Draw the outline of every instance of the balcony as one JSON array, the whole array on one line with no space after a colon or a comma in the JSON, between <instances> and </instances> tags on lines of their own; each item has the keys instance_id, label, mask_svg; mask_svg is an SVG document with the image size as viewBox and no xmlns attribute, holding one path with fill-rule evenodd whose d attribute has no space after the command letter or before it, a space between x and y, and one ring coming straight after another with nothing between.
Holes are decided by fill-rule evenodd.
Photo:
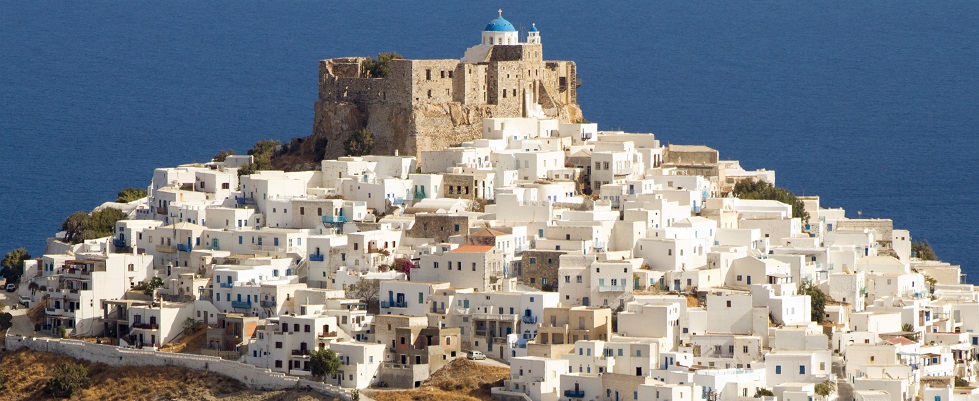
<instances>
[{"instance_id":1,"label":"balcony","mask_svg":"<svg viewBox=\"0 0 979 401\"><path fill-rule=\"evenodd\" d=\"M137 329L152 330L156 330L160 327L155 323L134 323L133 325L132 323L132 328Z\"/></svg>"},{"instance_id":2,"label":"balcony","mask_svg":"<svg viewBox=\"0 0 979 401\"><path fill-rule=\"evenodd\" d=\"M616 284L614 285L598 285L598 292L624 292L626 289L626 284Z\"/></svg>"},{"instance_id":3,"label":"balcony","mask_svg":"<svg viewBox=\"0 0 979 401\"><path fill-rule=\"evenodd\" d=\"M309 261L322 262L325 260L325 255L319 254L310 254L309 257Z\"/></svg>"},{"instance_id":4,"label":"balcony","mask_svg":"<svg viewBox=\"0 0 979 401\"><path fill-rule=\"evenodd\" d=\"M251 309L252 305L253 304L249 301L232 301L231 304L233 308L238 309Z\"/></svg>"},{"instance_id":5,"label":"balcony","mask_svg":"<svg viewBox=\"0 0 979 401\"><path fill-rule=\"evenodd\" d=\"M337 336L337 332L335 331L331 331L333 332L327 332L322 334L317 337L320 339L329 339L336 338Z\"/></svg>"},{"instance_id":6,"label":"balcony","mask_svg":"<svg viewBox=\"0 0 979 401\"><path fill-rule=\"evenodd\" d=\"M164 206L161 206L156 208L156 213L160 215L167 215L168 213L168 208Z\"/></svg>"},{"instance_id":7,"label":"balcony","mask_svg":"<svg viewBox=\"0 0 979 401\"><path fill-rule=\"evenodd\" d=\"M272 300L262 300L264 301L260 301L260 306L263 308L274 308L276 305L276 301Z\"/></svg>"},{"instance_id":8,"label":"balcony","mask_svg":"<svg viewBox=\"0 0 979 401\"><path fill-rule=\"evenodd\" d=\"M117 248L127 248L128 246L128 244L124 241L120 239L114 239L113 241L113 245Z\"/></svg>"},{"instance_id":9,"label":"balcony","mask_svg":"<svg viewBox=\"0 0 979 401\"><path fill-rule=\"evenodd\" d=\"M219 283L219 287L222 288L228 289L233 288L234 284L233 282L228 282L224 283Z\"/></svg>"},{"instance_id":10,"label":"balcony","mask_svg":"<svg viewBox=\"0 0 979 401\"><path fill-rule=\"evenodd\" d=\"M526 324L536 324L538 320L536 316L523 316L522 318L522 322Z\"/></svg>"},{"instance_id":11,"label":"balcony","mask_svg":"<svg viewBox=\"0 0 979 401\"><path fill-rule=\"evenodd\" d=\"M398 198L392 198L391 200L391 204L394 205L400 205L404 204L404 198L400 198L400 197Z\"/></svg>"},{"instance_id":12,"label":"balcony","mask_svg":"<svg viewBox=\"0 0 979 401\"><path fill-rule=\"evenodd\" d=\"M255 204L255 199L252 197L248 197L246 196L242 197L236 196L235 199L237 204L240 205L246 205Z\"/></svg>"},{"instance_id":13,"label":"balcony","mask_svg":"<svg viewBox=\"0 0 979 401\"><path fill-rule=\"evenodd\" d=\"M310 352L309 351L308 349L300 349L298 350L293 350L291 351L291 355L296 356L308 356Z\"/></svg>"},{"instance_id":14,"label":"balcony","mask_svg":"<svg viewBox=\"0 0 979 401\"><path fill-rule=\"evenodd\" d=\"M322 222L325 223L346 223L347 221L346 217L342 215L338 215L340 216L323 216L322 218Z\"/></svg>"},{"instance_id":15,"label":"balcony","mask_svg":"<svg viewBox=\"0 0 979 401\"><path fill-rule=\"evenodd\" d=\"M381 308L407 308L407 302L405 301L383 301L379 304Z\"/></svg>"},{"instance_id":16,"label":"balcony","mask_svg":"<svg viewBox=\"0 0 979 401\"><path fill-rule=\"evenodd\" d=\"M177 251L182 252L189 252L193 249L192 248L190 245L186 244L178 244L176 247Z\"/></svg>"},{"instance_id":17,"label":"balcony","mask_svg":"<svg viewBox=\"0 0 979 401\"><path fill-rule=\"evenodd\" d=\"M584 398L585 394L583 390L565 390L564 392L564 396L570 398Z\"/></svg>"},{"instance_id":18,"label":"balcony","mask_svg":"<svg viewBox=\"0 0 979 401\"><path fill-rule=\"evenodd\" d=\"M156 251L162 253L176 253L177 251L176 247L172 246L161 245L157 245L155 248Z\"/></svg>"}]
</instances>

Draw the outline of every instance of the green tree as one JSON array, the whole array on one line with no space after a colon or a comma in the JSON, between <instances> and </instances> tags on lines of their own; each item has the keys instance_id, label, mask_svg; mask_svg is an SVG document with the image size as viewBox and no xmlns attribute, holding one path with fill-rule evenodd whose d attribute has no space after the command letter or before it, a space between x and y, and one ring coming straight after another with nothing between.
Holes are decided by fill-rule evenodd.
<instances>
[{"instance_id":1,"label":"green tree","mask_svg":"<svg viewBox=\"0 0 979 401\"><path fill-rule=\"evenodd\" d=\"M742 199L775 200L792 206L793 217L799 218L808 223L810 216L805 209L804 203L797 198L795 194L783 188L776 187L772 184L764 181L750 179L738 182L735 186L733 192L734 196Z\"/></svg>"},{"instance_id":2,"label":"green tree","mask_svg":"<svg viewBox=\"0 0 979 401\"><path fill-rule=\"evenodd\" d=\"M116 223L126 217L124 213L118 209L106 207L92 213L85 222L81 237L78 242L90 239L100 238L110 236L114 233Z\"/></svg>"},{"instance_id":3,"label":"green tree","mask_svg":"<svg viewBox=\"0 0 979 401\"><path fill-rule=\"evenodd\" d=\"M24 262L32 258L25 248L21 247L8 252L0 262L0 266L2 266L2 276L9 281L7 282L18 283L24 272Z\"/></svg>"},{"instance_id":4,"label":"green tree","mask_svg":"<svg viewBox=\"0 0 979 401\"><path fill-rule=\"evenodd\" d=\"M927 240L922 241L912 241L912 255L916 256L923 260L938 260L937 256Z\"/></svg>"},{"instance_id":5,"label":"green tree","mask_svg":"<svg viewBox=\"0 0 979 401\"><path fill-rule=\"evenodd\" d=\"M252 148L248 150L247 154L253 156L253 161L242 166L238 172L239 176L244 175L249 175L262 170L271 170L273 167L272 160L281 147L281 141L272 139L258 141Z\"/></svg>"},{"instance_id":6,"label":"green tree","mask_svg":"<svg viewBox=\"0 0 979 401\"><path fill-rule=\"evenodd\" d=\"M7 380L5 372L2 370L0 370L0 391L5 390L6 388L6 384Z\"/></svg>"},{"instance_id":7,"label":"green tree","mask_svg":"<svg viewBox=\"0 0 979 401\"><path fill-rule=\"evenodd\" d=\"M388 52L386 53L379 53L377 58L368 58L362 62L362 68L367 77L372 78L384 78L390 70L390 61L404 58L396 52Z\"/></svg>"},{"instance_id":8,"label":"green tree","mask_svg":"<svg viewBox=\"0 0 979 401\"><path fill-rule=\"evenodd\" d=\"M229 149L227 150L222 150L215 155L212 159L213 162L222 162L226 161L227 157L235 154L233 150Z\"/></svg>"},{"instance_id":9,"label":"green tree","mask_svg":"<svg viewBox=\"0 0 979 401\"><path fill-rule=\"evenodd\" d=\"M310 358L310 367L312 375L322 377L325 382L326 377L335 377L338 372L339 372L341 364L339 357L333 350L324 348L312 351Z\"/></svg>"},{"instance_id":10,"label":"green tree","mask_svg":"<svg viewBox=\"0 0 979 401\"><path fill-rule=\"evenodd\" d=\"M362 156L371 154L374 144L374 140L371 131L365 128L363 128L354 132L344 143L344 148L347 156Z\"/></svg>"},{"instance_id":11,"label":"green tree","mask_svg":"<svg viewBox=\"0 0 979 401\"><path fill-rule=\"evenodd\" d=\"M145 189L135 188L130 187L119 192L116 202L123 203L127 203L131 202L147 197L147 192Z\"/></svg>"},{"instance_id":12,"label":"green tree","mask_svg":"<svg viewBox=\"0 0 979 401\"><path fill-rule=\"evenodd\" d=\"M164 284L162 279L159 277L154 277L148 281L145 285L142 292L146 295L152 295L155 289L163 287Z\"/></svg>"},{"instance_id":13,"label":"green tree","mask_svg":"<svg viewBox=\"0 0 979 401\"><path fill-rule=\"evenodd\" d=\"M821 289L811 282L806 282L799 286L798 293L801 295L809 295L811 299L811 320L821 324L824 320L825 314L826 297Z\"/></svg>"},{"instance_id":14,"label":"green tree","mask_svg":"<svg viewBox=\"0 0 979 401\"><path fill-rule=\"evenodd\" d=\"M62 398L69 398L79 390L87 388L91 385L91 380L88 376L88 369L83 365L76 363L65 363L56 367L53 372L52 377L46 384L44 388L44 392L52 396Z\"/></svg>"},{"instance_id":15,"label":"green tree","mask_svg":"<svg viewBox=\"0 0 979 401\"><path fill-rule=\"evenodd\" d=\"M954 387L969 387L971 383L967 380L963 378L956 376L954 378Z\"/></svg>"},{"instance_id":16,"label":"green tree","mask_svg":"<svg viewBox=\"0 0 979 401\"><path fill-rule=\"evenodd\" d=\"M764 388L758 388L757 387L755 396L756 398L765 397L769 397L774 396L774 394L771 390Z\"/></svg>"},{"instance_id":17,"label":"green tree","mask_svg":"<svg viewBox=\"0 0 979 401\"><path fill-rule=\"evenodd\" d=\"M80 242L80 238L90 215L84 212L79 211L69 215L63 223L61 228L65 233L65 242L72 243Z\"/></svg>"}]
</instances>

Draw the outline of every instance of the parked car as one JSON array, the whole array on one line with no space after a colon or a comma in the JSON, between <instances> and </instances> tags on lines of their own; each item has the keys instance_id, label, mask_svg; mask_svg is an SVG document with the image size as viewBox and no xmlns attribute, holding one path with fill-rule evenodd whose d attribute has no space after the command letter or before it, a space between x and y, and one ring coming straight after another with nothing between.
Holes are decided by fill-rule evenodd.
<instances>
[{"instance_id":1,"label":"parked car","mask_svg":"<svg viewBox=\"0 0 979 401\"><path fill-rule=\"evenodd\" d=\"M470 360L484 360L487 358L486 357L482 352L478 351L469 351L467 354L467 358Z\"/></svg>"},{"instance_id":2,"label":"parked car","mask_svg":"<svg viewBox=\"0 0 979 401\"><path fill-rule=\"evenodd\" d=\"M23 305L25 307L30 307L30 301L31 301L30 297L24 296L20 296L19 299L19 304Z\"/></svg>"},{"instance_id":3,"label":"parked car","mask_svg":"<svg viewBox=\"0 0 979 401\"><path fill-rule=\"evenodd\" d=\"M7 292L12 292L16 291L17 286L13 283L8 283L5 288Z\"/></svg>"}]
</instances>

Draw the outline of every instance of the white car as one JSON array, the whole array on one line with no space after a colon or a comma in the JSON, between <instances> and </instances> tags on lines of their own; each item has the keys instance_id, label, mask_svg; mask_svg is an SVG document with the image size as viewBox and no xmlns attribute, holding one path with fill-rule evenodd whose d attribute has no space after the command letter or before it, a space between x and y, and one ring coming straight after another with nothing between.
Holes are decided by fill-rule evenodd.
<instances>
[{"instance_id":1,"label":"white car","mask_svg":"<svg viewBox=\"0 0 979 401\"><path fill-rule=\"evenodd\" d=\"M16 284L12 283L8 283L5 288L7 292L13 292L15 291L17 287Z\"/></svg>"},{"instance_id":2,"label":"white car","mask_svg":"<svg viewBox=\"0 0 979 401\"><path fill-rule=\"evenodd\" d=\"M19 299L18 303L24 306L25 307L30 307L30 303L31 301L30 297L24 296L20 296Z\"/></svg>"},{"instance_id":3,"label":"white car","mask_svg":"<svg viewBox=\"0 0 979 401\"><path fill-rule=\"evenodd\" d=\"M484 360L487 358L486 357L482 352L478 351L469 351L467 354L467 358L470 360Z\"/></svg>"}]
</instances>

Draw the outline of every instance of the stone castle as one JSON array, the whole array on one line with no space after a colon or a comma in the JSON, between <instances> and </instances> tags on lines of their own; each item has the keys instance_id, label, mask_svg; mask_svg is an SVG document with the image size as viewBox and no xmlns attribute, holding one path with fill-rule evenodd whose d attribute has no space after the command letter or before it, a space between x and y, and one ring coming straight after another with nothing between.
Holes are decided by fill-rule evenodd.
<instances>
[{"instance_id":1,"label":"stone castle","mask_svg":"<svg viewBox=\"0 0 979 401\"><path fill-rule=\"evenodd\" d=\"M354 131L365 127L373 133L375 142L373 154L399 154L420 156L422 151L441 148L480 138L482 118L491 117L525 117L534 116L556 118L564 122L571 122L581 118L581 111L576 100L577 79L575 63L570 61L544 61L540 33L535 25L527 33L525 42L519 42L519 32L501 14L489 23L482 33L480 44L467 49L462 59L428 60L395 59L390 62L388 74L381 78L371 77L364 65L365 57L334 58L320 61L319 95L315 105L313 136L302 145L317 156L329 158L344 156L344 143Z\"/></svg>"}]
</instances>

